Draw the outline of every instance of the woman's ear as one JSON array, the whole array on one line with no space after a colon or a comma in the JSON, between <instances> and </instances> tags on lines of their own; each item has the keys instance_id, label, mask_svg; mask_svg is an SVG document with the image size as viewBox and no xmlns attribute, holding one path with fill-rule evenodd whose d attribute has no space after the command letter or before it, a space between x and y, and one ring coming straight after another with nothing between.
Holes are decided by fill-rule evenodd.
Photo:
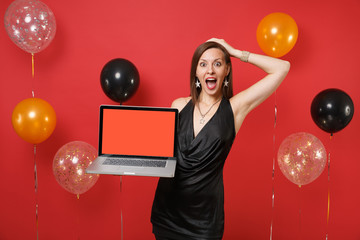
<instances>
[{"instance_id":1,"label":"woman's ear","mask_svg":"<svg viewBox=\"0 0 360 240\"><path fill-rule=\"evenodd\" d=\"M227 72L226 76L228 76L230 72L230 68L231 69L230 65L227 65Z\"/></svg>"}]
</instances>

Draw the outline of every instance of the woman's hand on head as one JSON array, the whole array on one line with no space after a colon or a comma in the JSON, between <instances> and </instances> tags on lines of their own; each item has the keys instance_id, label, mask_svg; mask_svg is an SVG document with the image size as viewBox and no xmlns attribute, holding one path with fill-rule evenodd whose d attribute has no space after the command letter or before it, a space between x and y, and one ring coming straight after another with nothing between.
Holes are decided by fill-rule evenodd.
<instances>
[{"instance_id":1,"label":"woman's hand on head","mask_svg":"<svg viewBox=\"0 0 360 240\"><path fill-rule=\"evenodd\" d=\"M211 41L212 42L216 42L221 45L228 51L231 56L234 56L236 49L235 49L227 43L224 39L212 38L208 40L207 41L207 42Z\"/></svg>"}]
</instances>

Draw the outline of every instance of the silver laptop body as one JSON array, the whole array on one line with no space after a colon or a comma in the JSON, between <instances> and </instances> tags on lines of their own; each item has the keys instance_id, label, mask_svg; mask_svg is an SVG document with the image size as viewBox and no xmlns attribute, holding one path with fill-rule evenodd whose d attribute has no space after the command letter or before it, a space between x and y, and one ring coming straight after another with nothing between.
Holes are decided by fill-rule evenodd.
<instances>
[{"instance_id":1,"label":"silver laptop body","mask_svg":"<svg viewBox=\"0 0 360 240\"><path fill-rule=\"evenodd\" d=\"M146 107L117 105L100 105L99 133L99 143L98 156L86 170L87 173L98 174L125 175L163 177L174 177L176 162L175 153L176 147L176 132L178 120L178 110L173 108Z\"/></svg>"}]
</instances>

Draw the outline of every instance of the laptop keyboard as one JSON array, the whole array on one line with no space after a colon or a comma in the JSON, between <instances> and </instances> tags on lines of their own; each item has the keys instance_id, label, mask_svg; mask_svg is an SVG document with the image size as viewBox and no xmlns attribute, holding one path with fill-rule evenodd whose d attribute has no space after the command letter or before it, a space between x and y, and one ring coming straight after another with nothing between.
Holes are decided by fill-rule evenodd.
<instances>
[{"instance_id":1,"label":"laptop keyboard","mask_svg":"<svg viewBox=\"0 0 360 240\"><path fill-rule=\"evenodd\" d=\"M146 167L160 167L164 168L166 164L166 161L156 160L150 160L136 159L112 158L107 158L103 163L103 165L120 165L127 166Z\"/></svg>"}]
</instances>

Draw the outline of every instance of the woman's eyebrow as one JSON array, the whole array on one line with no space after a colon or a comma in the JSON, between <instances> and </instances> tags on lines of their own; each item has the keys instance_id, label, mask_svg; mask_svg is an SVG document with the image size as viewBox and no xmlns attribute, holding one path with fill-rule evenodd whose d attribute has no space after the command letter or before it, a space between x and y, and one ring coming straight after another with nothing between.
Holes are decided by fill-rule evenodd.
<instances>
[{"instance_id":1,"label":"woman's eyebrow","mask_svg":"<svg viewBox=\"0 0 360 240\"><path fill-rule=\"evenodd\" d=\"M217 58L212 61L218 61L219 60L223 61L222 58ZM205 59L200 59L200 61L206 61L207 63L207 60Z\"/></svg>"}]
</instances>

